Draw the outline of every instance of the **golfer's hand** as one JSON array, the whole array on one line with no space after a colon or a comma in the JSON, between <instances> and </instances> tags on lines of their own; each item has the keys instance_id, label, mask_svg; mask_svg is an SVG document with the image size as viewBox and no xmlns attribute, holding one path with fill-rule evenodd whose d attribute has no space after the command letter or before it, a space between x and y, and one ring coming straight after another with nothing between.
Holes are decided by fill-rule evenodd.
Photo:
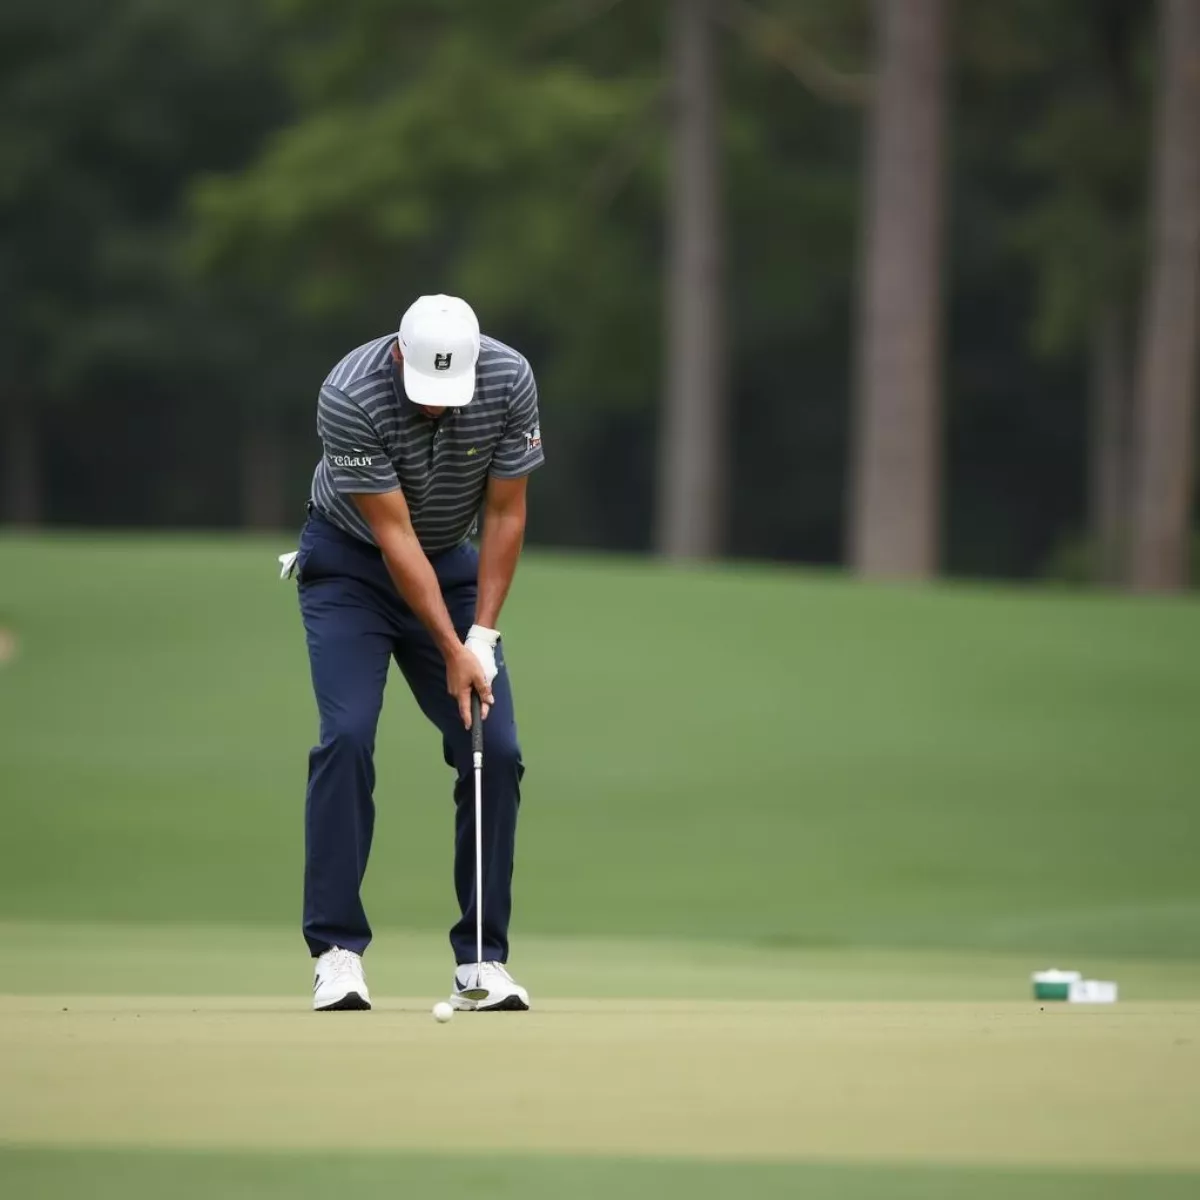
<instances>
[{"instance_id":1,"label":"golfer's hand","mask_svg":"<svg viewBox=\"0 0 1200 1200\"><path fill-rule=\"evenodd\" d=\"M473 625L468 632L464 645L476 656L483 668L487 683L492 685L498 673L495 650L500 637L500 632L478 625Z\"/></svg>"},{"instance_id":2,"label":"golfer's hand","mask_svg":"<svg viewBox=\"0 0 1200 1200\"><path fill-rule=\"evenodd\" d=\"M456 699L464 726L469 729L471 724L471 691L478 692L482 702L482 714L485 719L493 700L492 691L480 660L463 644L447 664L447 689Z\"/></svg>"}]
</instances>

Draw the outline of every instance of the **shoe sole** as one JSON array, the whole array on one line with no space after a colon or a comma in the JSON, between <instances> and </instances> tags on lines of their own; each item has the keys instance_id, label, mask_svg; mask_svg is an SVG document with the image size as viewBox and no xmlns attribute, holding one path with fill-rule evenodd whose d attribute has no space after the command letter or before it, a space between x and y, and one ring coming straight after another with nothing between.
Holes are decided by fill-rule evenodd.
<instances>
[{"instance_id":1,"label":"shoe sole","mask_svg":"<svg viewBox=\"0 0 1200 1200\"><path fill-rule=\"evenodd\" d=\"M528 1011L530 1006L517 995L512 995L496 1004L478 1008L475 1010L482 1012L511 1011Z\"/></svg>"},{"instance_id":2,"label":"shoe sole","mask_svg":"<svg viewBox=\"0 0 1200 1200\"><path fill-rule=\"evenodd\" d=\"M452 1006L458 1011L492 1012L515 1011L529 1011L530 1005L514 994L509 996L494 1004L482 1005L474 1001L451 1000Z\"/></svg>"},{"instance_id":3,"label":"shoe sole","mask_svg":"<svg viewBox=\"0 0 1200 1200\"><path fill-rule=\"evenodd\" d=\"M341 1011L367 1011L371 1009L371 1004L358 993L352 991L333 1003L313 1010L318 1012Z\"/></svg>"}]
</instances>

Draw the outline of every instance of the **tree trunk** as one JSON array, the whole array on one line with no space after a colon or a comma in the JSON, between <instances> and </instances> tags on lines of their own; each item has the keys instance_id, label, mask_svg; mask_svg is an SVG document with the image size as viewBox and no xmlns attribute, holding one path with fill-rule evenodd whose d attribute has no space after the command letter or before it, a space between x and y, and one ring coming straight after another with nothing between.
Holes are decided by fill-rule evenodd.
<instances>
[{"instance_id":1,"label":"tree trunk","mask_svg":"<svg viewBox=\"0 0 1200 1200\"><path fill-rule=\"evenodd\" d=\"M285 527L286 456L271 419L264 413L248 413L244 421L241 454L242 481L241 496L242 524L248 528L262 530L277 530Z\"/></svg>"},{"instance_id":2,"label":"tree trunk","mask_svg":"<svg viewBox=\"0 0 1200 1200\"><path fill-rule=\"evenodd\" d=\"M1143 307L1135 406L1135 468L1130 585L1138 591L1173 591L1187 585L1193 479L1198 277L1200 270L1200 5L1193 0L1161 0L1157 103L1151 203L1151 249Z\"/></svg>"},{"instance_id":3,"label":"tree trunk","mask_svg":"<svg viewBox=\"0 0 1200 1200\"><path fill-rule=\"evenodd\" d=\"M718 108L714 42L715 0L671 0L668 51L672 85L673 164L668 221L667 352L666 405L659 446L657 545L661 553L673 558L709 557L720 551L725 497L724 384L724 335L721 309L722 261L719 185Z\"/></svg>"},{"instance_id":4,"label":"tree trunk","mask_svg":"<svg viewBox=\"0 0 1200 1200\"><path fill-rule=\"evenodd\" d=\"M1129 359L1127 330L1118 305L1110 302L1094 322L1091 351L1089 469L1089 514L1090 540L1095 553L1094 569L1096 582L1117 586L1123 580L1127 561L1127 549L1132 371Z\"/></svg>"},{"instance_id":5,"label":"tree trunk","mask_svg":"<svg viewBox=\"0 0 1200 1200\"><path fill-rule=\"evenodd\" d=\"M940 299L946 7L943 0L875 0L877 84L871 115L866 181L863 280L860 312L851 508L850 555L854 567L865 576L928 577L937 567L940 481Z\"/></svg>"},{"instance_id":6,"label":"tree trunk","mask_svg":"<svg viewBox=\"0 0 1200 1200\"><path fill-rule=\"evenodd\" d=\"M3 521L16 526L31 527L39 525L42 515L42 492L37 421L31 403L11 398L0 409L3 421L3 451L0 455L0 468L3 472Z\"/></svg>"}]
</instances>

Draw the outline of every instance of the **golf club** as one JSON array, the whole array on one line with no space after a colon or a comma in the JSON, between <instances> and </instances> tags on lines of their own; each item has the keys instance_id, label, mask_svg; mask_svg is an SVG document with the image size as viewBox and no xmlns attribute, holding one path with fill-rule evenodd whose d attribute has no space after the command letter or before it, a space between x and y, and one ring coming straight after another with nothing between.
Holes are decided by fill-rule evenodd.
<instances>
[{"instance_id":1,"label":"golf club","mask_svg":"<svg viewBox=\"0 0 1200 1200\"><path fill-rule=\"evenodd\" d=\"M475 797L474 815L475 819L475 886L476 930L476 990L481 990L481 970L483 959L483 862L482 846L483 838L482 803L483 731L483 722L480 695L472 690L471 703L471 726Z\"/></svg>"}]
</instances>

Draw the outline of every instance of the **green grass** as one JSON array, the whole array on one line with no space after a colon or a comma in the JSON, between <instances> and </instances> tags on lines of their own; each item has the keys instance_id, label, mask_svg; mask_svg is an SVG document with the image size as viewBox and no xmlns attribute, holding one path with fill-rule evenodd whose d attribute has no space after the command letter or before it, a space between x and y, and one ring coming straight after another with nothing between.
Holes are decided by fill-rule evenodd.
<instances>
[{"instance_id":1,"label":"green grass","mask_svg":"<svg viewBox=\"0 0 1200 1200\"><path fill-rule=\"evenodd\" d=\"M305 1011L308 968L298 930L304 774L316 722L293 586L276 580L277 539L0 537L0 625L17 635L18 655L0 668L0 945L3 1060L18 1084L0 1096L0 1193L52 1197L391 1195L608 1196L915 1198L1170 1198L1197 1194L1197 1177L1134 1168L1192 1166L1200 959L1200 604L1008 589L864 587L834 576L770 568L668 569L647 562L530 555L503 620L528 765L518 864L514 957L543 1007L522 1024L433 1026L425 1008L447 985L452 807L438 740L393 676L380 734L379 821L366 898L380 933L368 962L381 1009L362 1023L325 1025ZM1042 1009L1027 1000L1029 970L1057 963L1121 982L1117 1010ZM459 1129L459 1083L484 1061L513 1081L512 1107ZM314 1142L307 1088L334 1079L351 1158ZM716 1161L730 1153L797 1162ZM586 1061L582 1082L562 1068Z\"/></svg>"},{"instance_id":2,"label":"green grass","mask_svg":"<svg viewBox=\"0 0 1200 1200\"><path fill-rule=\"evenodd\" d=\"M459 1015L446 1027L430 1020L430 995L395 995L376 986L374 1012L349 1016L313 1015L300 988L273 996L247 996L227 969L228 995L0 996L0 1055L7 1083L0 1095L0 1142L30 1146L227 1151L309 1151L567 1155L686 1159L713 1162L841 1163L1110 1171L1200 1171L1194 1118L1200 1104L1200 1003L1122 1003L1115 1008L1004 1002L817 1002L801 1000L573 999L540 993L534 1012L517 1017Z\"/></svg>"},{"instance_id":3,"label":"green grass","mask_svg":"<svg viewBox=\"0 0 1200 1200\"><path fill-rule=\"evenodd\" d=\"M529 768L518 865L517 932L716 940L775 948L863 946L1025 951L1045 956L1125 954L1199 958L1200 605L1003 590L866 588L832 577L771 569L670 570L618 560L530 556L503 619ZM0 538L0 605L21 641L19 658L0 671L0 760L4 765L6 835L0 842L0 915L7 918L294 925L298 906L304 761L316 727L293 586L276 580L273 555L287 540ZM394 676L381 730L378 836L366 894L377 924L440 931L451 921L449 780L433 733Z\"/></svg>"},{"instance_id":4,"label":"green grass","mask_svg":"<svg viewBox=\"0 0 1200 1200\"><path fill-rule=\"evenodd\" d=\"M12 1195L24 1197L86 1196L93 1200L127 1200L131 1196L169 1196L176 1200L318 1200L346 1193L367 1200L404 1195L431 1197L485 1196L518 1200L610 1200L614 1196L643 1200L667 1196L701 1200L725 1200L734 1195L764 1200L930 1200L1058 1200L1184 1200L1195 1196L1196 1176L1141 1173L1100 1174L1064 1171L989 1171L973 1169L888 1168L838 1165L708 1164L597 1159L360 1154L351 1157L315 1152L308 1155L87 1151L0 1150L0 1180L6 1181Z\"/></svg>"},{"instance_id":5,"label":"green grass","mask_svg":"<svg viewBox=\"0 0 1200 1200\"><path fill-rule=\"evenodd\" d=\"M537 997L609 999L631 998L733 1000L1013 1002L1030 999L1030 971L1047 964L1028 952L846 948L771 948L690 939L569 937L533 934L522 936L514 963ZM6 976L0 991L11 995L73 995L222 996L231 992L256 997L294 996L301 1008L307 1001L309 964L297 931L286 927L253 929L244 927L0 921L0 961L21 965ZM367 956L372 986L378 996L440 996L449 983L446 941L442 933L381 929ZM1094 977L1119 980L1122 1001L1200 1001L1200 961L1087 954L1069 961Z\"/></svg>"}]
</instances>

